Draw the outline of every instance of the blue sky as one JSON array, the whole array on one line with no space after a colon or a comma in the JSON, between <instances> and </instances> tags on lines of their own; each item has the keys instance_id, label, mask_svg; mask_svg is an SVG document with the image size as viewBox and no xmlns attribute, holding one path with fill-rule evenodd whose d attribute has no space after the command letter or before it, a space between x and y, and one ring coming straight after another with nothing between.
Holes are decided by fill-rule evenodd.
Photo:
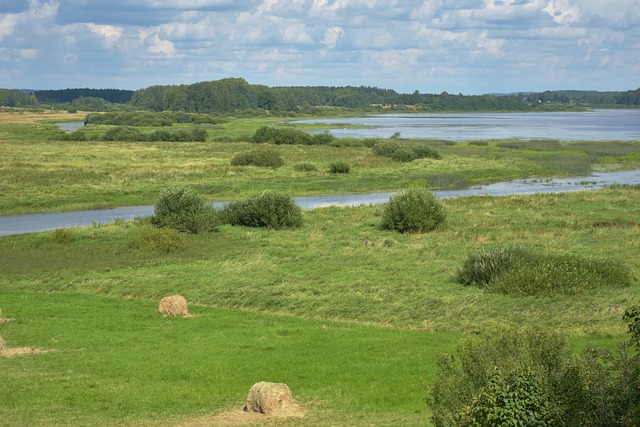
<instances>
[{"instance_id":1,"label":"blue sky","mask_svg":"<svg viewBox=\"0 0 640 427\"><path fill-rule=\"evenodd\" d=\"M573 89L596 90L624 90L640 88L640 0L231 0L0 0L0 88L58 89L79 87L136 89L158 84L186 84L229 77L241 77L252 83L271 86L366 85L394 89L401 92L480 94L484 93Z\"/></svg>"}]
</instances>

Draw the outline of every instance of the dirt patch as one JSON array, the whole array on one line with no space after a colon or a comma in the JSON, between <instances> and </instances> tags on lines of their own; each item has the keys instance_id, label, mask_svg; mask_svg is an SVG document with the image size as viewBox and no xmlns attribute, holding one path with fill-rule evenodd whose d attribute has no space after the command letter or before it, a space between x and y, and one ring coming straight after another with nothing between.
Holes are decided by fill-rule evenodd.
<instances>
[{"instance_id":1,"label":"dirt patch","mask_svg":"<svg viewBox=\"0 0 640 427\"><path fill-rule=\"evenodd\" d=\"M16 319L10 318L0 318L0 324L7 323L12 321Z\"/></svg>"},{"instance_id":2,"label":"dirt patch","mask_svg":"<svg viewBox=\"0 0 640 427\"><path fill-rule=\"evenodd\" d=\"M0 349L0 357L8 357L8 358L12 357L39 354L55 351L56 350L36 349L38 348L22 347L10 348L4 347L6 348Z\"/></svg>"},{"instance_id":3,"label":"dirt patch","mask_svg":"<svg viewBox=\"0 0 640 427\"><path fill-rule=\"evenodd\" d=\"M86 116L86 112L70 113L63 111L44 111L36 112L24 110L18 110L9 109L0 111L0 123L33 123L42 120L72 120L83 121Z\"/></svg>"},{"instance_id":4,"label":"dirt patch","mask_svg":"<svg viewBox=\"0 0 640 427\"><path fill-rule=\"evenodd\" d=\"M294 403L284 410L276 414L264 414L252 412L248 412L243 410L234 410L215 415L208 416L177 424L177 426L188 427L204 427L209 426L232 427L241 426L264 425L276 424L281 421L291 418L302 418L306 416L306 410Z\"/></svg>"}]
</instances>

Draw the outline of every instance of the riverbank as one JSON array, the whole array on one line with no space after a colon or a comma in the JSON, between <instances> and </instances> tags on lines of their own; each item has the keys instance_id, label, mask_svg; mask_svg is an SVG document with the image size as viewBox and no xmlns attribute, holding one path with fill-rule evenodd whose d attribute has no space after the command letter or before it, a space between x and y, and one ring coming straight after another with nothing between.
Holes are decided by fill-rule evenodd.
<instances>
[{"instance_id":1,"label":"riverbank","mask_svg":"<svg viewBox=\"0 0 640 427\"><path fill-rule=\"evenodd\" d=\"M539 193L559 193L572 191L600 189L612 185L640 185L640 170L625 171L593 174L589 176L541 179L517 180L464 189L433 191L438 198L466 197L475 195L504 196ZM115 221L126 221L139 217L153 215L153 206L132 206L109 209L86 210L73 212L51 213L11 216L0 216L0 235L18 234L36 232L68 227L87 226ZM312 209L335 206L377 205L387 202L392 193L376 193L372 194L305 197L295 198L296 203L304 209ZM223 202L213 203L219 207Z\"/></svg>"}]
</instances>

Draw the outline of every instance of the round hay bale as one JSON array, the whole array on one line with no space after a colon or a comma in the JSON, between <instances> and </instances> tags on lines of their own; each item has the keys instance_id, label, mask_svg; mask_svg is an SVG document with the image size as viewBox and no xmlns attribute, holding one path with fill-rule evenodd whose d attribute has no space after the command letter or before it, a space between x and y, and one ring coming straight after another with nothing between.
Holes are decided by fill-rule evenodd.
<instances>
[{"instance_id":1,"label":"round hay bale","mask_svg":"<svg viewBox=\"0 0 640 427\"><path fill-rule=\"evenodd\" d=\"M164 316L179 316L177 315L187 316L189 315L188 306L186 299L180 295L175 295L162 298L159 304L158 312Z\"/></svg>"},{"instance_id":2,"label":"round hay bale","mask_svg":"<svg viewBox=\"0 0 640 427\"><path fill-rule=\"evenodd\" d=\"M246 411L265 414L271 414L286 411L287 407L293 404L293 399L291 391L287 385L283 383L260 382L253 385L249 392L247 399Z\"/></svg>"}]
</instances>

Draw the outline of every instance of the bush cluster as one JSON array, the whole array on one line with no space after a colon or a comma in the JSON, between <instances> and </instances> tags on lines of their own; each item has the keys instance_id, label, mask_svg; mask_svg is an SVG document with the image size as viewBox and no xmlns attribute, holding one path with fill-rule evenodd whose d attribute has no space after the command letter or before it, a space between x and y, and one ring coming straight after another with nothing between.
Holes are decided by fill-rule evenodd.
<instances>
[{"instance_id":1,"label":"bush cluster","mask_svg":"<svg viewBox=\"0 0 640 427\"><path fill-rule=\"evenodd\" d=\"M143 225L131 234L127 240L127 247L132 250L155 253L163 253L163 254L175 252L182 250L186 247L186 243L183 237L177 230L170 228L159 228L148 225Z\"/></svg>"},{"instance_id":2,"label":"bush cluster","mask_svg":"<svg viewBox=\"0 0 640 427\"><path fill-rule=\"evenodd\" d=\"M618 288L631 286L632 276L628 268L616 260L558 254L541 254L518 246L502 246L487 250L481 250L468 256L458 273L457 281L465 285L473 285L495 293L517 296L533 296L546 295L550 296L558 294L571 295L590 292L605 288Z\"/></svg>"},{"instance_id":3,"label":"bush cluster","mask_svg":"<svg viewBox=\"0 0 640 427\"><path fill-rule=\"evenodd\" d=\"M274 191L265 191L258 194L252 195L247 198L227 204L223 209L224 220L231 225L238 225L252 227L263 227L275 229L286 228L295 228L301 226L303 222L302 210L295 202L294 200L282 193Z\"/></svg>"},{"instance_id":4,"label":"bush cluster","mask_svg":"<svg viewBox=\"0 0 640 427\"><path fill-rule=\"evenodd\" d=\"M340 161L334 161L330 163L328 171L333 174L346 174L350 173L351 168L349 164L347 162L339 160Z\"/></svg>"},{"instance_id":5,"label":"bush cluster","mask_svg":"<svg viewBox=\"0 0 640 427\"><path fill-rule=\"evenodd\" d=\"M260 147L255 149L237 154L232 159L230 163L233 166L252 166L276 168L283 166L284 162L278 151L267 147Z\"/></svg>"},{"instance_id":6,"label":"bush cluster","mask_svg":"<svg viewBox=\"0 0 640 427\"><path fill-rule=\"evenodd\" d=\"M317 168L315 164L310 162L299 162L294 165L294 170L301 172L310 172L317 171Z\"/></svg>"},{"instance_id":7,"label":"bush cluster","mask_svg":"<svg viewBox=\"0 0 640 427\"><path fill-rule=\"evenodd\" d=\"M263 126L258 128L252 137L252 141L256 143L270 143L278 145L325 145L330 143L335 140L334 136L328 133L320 133L312 135L306 132L293 128L269 126Z\"/></svg>"},{"instance_id":8,"label":"bush cluster","mask_svg":"<svg viewBox=\"0 0 640 427\"><path fill-rule=\"evenodd\" d=\"M164 190L160 195L154 207L154 215L152 221L153 224L159 227L167 227L182 232L194 233L194 234L211 231L215 229L219 222L216 210L210 205L202 201L196 193L183 187L175 187Z\"/></svg>"},{"instance_id":9,"label":"bush cluster","mask_svg":"<svg viewBox=\"0 0 640 427\"><path fill-rule=\"evenodd\" d=\"M411 187L391 196L384 208L381 227L387 229L398 231L404 233L422 233L431 231L443 224L446 218L446 214L444 208L432 192L426 189L415 187Z\"/></svg>"},{"instance_id":10,"label":"bush cluster","mask_svg":"<svg viewBox=\"0 0 640 427\"><path fill-rule=\"evenodd\" d=\"M438 373L430 394L430 403L433 414L432 419L437 427L517 425L574 427L589 426L615 426L638 425L639 417L638 403L640 396L640 360L637 353L640 307L632 307L625 312L624 319L628 321L634 347L634 353L624 344L615 349L590 345L579 355L572 355L563 336L537 329L509 329L493 331L481 336L476 335L464 337L456 345L456 355L441 355L438 365Z\"/></svg>"},{"instance_id":11,"label":"bush cluster","mask_svg":"<svg viewBox=\"0 0 640 427\"><path fill-rule=\"evenodd\" d=\"M431 146L425 144L409 145L393 140L384 140L376 143L372 148L373 153L378 156L387 157L402 162L410 162L417 159L425 158L440 159L442 158L439 152Z\"/></svg>"},{"instance_id":12,"label":"bush cluster","mask_svg":"<svg viewBox=\"0 0 640 427\"><path fill-rule=\"evenodd\" d=\"M208 124L214 124L220 121L213 116L207 114L203 114L169 111L158 112L142 111L136 112L110 112L98 114L88 114L85 119L85 124L98 124L122 126L148 126L152 127L163 126L171 126L175 123Z\"/></svg>"},{"instance_id":13,"label":"bush cluster","mask_svg":"<svg viewBox=\"0 0 640 427\"><path fill-rule=\"evenodd\" d=\"M159 130L149 133L144 133L135 128L125 126L123 127L119 126L110 129L105 132L102 139L106 141L149 142L205 142L208 134L205 129L198 128L190 130L180 130L172 132L164 130Z\"/></svg>"}]
</instances>

